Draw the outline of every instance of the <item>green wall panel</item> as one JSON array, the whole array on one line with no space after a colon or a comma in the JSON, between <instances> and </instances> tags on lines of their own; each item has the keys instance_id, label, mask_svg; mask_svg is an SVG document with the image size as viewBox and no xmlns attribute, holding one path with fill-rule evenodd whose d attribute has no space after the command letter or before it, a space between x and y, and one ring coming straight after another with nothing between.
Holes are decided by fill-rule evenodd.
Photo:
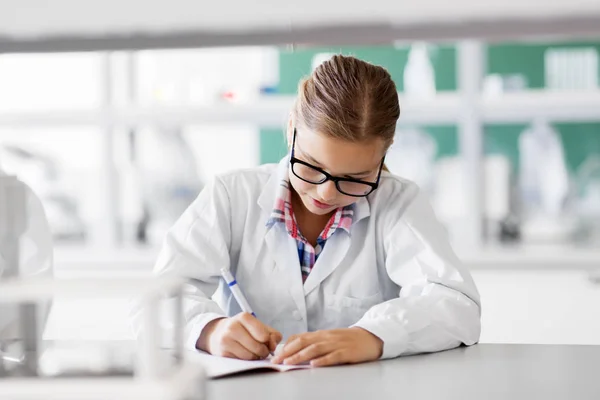
<instances>
[{"instance_id":1,"label":"green wall panel","mask_svg":"<svg viewBox=\"0 0 600 400\"><path fill-rule=\"evenodd\" d=\"M484 127L484 150L485 154L501 154L506 156L510 159L513 166L517 171L518 167L518 138L520 134L526 127L525 125L513 124L508 125L488 125Z\"/></svg>"},{"instance_id":2,"label":"green wall panel","mask_svg":"<svg viewBox=\"0 0 600 400\"><path fill-rule=\"evenodd\" d=\"M600 154L600 123L588 123L568 124L564 123L562 124L555 124L554 127L560 132L565 151L565 156L567 164L572 171L578 168L587 156L594 154Z\"/></svg>"},{"instance_id":3,"label":"green wall panel","mask_svg":"<svg viewBox=\"0 0 600 400\"><path fill-rule=\"evenodd\" d=\"M261 164L272 163L276 163L287 153L287 146L283 129L278 129L261 129L260 136L260 158Z\"/></svg>"},{"instance_id":4,"label":"green wall panel","mask_svg":"<svg viewBox=\"0 0 600 400\"><path fill-rule=\"evenodd\" d=\"M437 159L449 156L453 156L457 154L459 150L458 131L457 126L423 126L421 128L433 137L437 143Z\"/></svg>"}]
</instances>

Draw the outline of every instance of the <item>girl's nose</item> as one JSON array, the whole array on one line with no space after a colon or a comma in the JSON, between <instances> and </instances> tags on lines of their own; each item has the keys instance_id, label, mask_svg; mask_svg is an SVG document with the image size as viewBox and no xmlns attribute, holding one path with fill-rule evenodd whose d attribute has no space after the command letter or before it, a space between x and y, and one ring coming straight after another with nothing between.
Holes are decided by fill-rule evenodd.
<instances>
[{"instance_id":1,"label":"girl's nose","mask_svg":"<svg viewBox=\"0 0 600 400\"><path fill-rule=\"evenodd\" d=\"M328 181L324 183L319 185L317 191L319 195L321 200L329 204L333 203L338 194L338 191L333 181Z\"/></svg>"}]
</instances>

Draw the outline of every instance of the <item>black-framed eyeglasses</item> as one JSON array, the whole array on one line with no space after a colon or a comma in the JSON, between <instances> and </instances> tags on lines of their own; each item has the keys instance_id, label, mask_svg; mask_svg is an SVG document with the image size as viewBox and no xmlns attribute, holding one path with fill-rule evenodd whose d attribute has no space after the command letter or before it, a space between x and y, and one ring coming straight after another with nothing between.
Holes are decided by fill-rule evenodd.
<instances>
[{"instance_id":1,"label":"black-framed eyeglasses","mask_svg":"<svg viewBox=\"0 0 600 400\"><path fill-rule=\"evenodd\" d=\"M322 184L330 180L334 182L336 187L339 192L345 195L355 197L364 197L376 190L379 184L381 173L385 160L385 156L383 157L379 167L377 178L376 182L369 182L351 178L343 178L335 177L323 170L304 161L298 159L294 157L295 142L296 136L296 130L294 127L293 136L293 140L290 158L291 169L294 175L305 182L317 185Z\"/></svg>"}]
</instances>

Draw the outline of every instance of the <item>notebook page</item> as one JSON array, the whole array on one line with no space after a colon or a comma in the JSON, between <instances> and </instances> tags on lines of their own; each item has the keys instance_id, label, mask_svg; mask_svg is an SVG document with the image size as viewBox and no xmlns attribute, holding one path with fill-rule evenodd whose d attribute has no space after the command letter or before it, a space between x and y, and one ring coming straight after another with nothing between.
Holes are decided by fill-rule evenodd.
<instances>
[{"instance_id":1,"label":"notebook page","mask_svg":"<svg viewBox=\"0 0 600 400\"><path fill-rule=\"evenodd\" d=\"M270 358L266 360L250 361L241 360L230 358L214 356L201 351L190 351L186 351L186 358L193 362L197 362L204 367L209 378L213 378L220 377L241 372L265 368L282 372L298 369L303 369L310 368L310 365L281 365L271 363Z\"/></svg>"}]
</instances>

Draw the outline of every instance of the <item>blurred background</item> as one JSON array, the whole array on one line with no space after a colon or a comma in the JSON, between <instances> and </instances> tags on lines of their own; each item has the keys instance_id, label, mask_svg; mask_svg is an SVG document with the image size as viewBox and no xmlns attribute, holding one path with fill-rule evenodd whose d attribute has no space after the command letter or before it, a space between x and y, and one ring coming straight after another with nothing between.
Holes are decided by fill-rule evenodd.
<instances>
[{"instance_id":1,"label":"blurred background","mask_svg":"<svg viewBox=\"0 0 600 400\"><path fill-rule=\"evenodd\" d=\"M484 311L483 342L600 343L600 109L600 12L588 14L594 2L569 3L557 0L520 5L512 1L502 13L489 2L460 2L451 8L419 6L401 20L398 6L379 1L373 11L349 10L340 16L334 6L312 13L291 10L299 16L267 22L268 12L246 14L234 10L217 21L203 16L207 28L191 34L192 17L181 19L181 25L155 24L153 34L136 36L145 16L134 12L137 3L125 4L106 27L93 17L97 4L86 11L74 2L58 2L68 17L54 21L16 6L6 11L0 30L0 161L4 168L30 185L42 199L53 232L57 276L149 274L165 232L215 174L279 161L287 153L284 132L299 80L334 53L352 55L387 68L398 87L402 111L394 144L385 160L392 172L416 181L427 192L460 257L470 267L482 294ZM83 24L76 16L87 16L92 25Z\"/></svg>"}]
</instances>

